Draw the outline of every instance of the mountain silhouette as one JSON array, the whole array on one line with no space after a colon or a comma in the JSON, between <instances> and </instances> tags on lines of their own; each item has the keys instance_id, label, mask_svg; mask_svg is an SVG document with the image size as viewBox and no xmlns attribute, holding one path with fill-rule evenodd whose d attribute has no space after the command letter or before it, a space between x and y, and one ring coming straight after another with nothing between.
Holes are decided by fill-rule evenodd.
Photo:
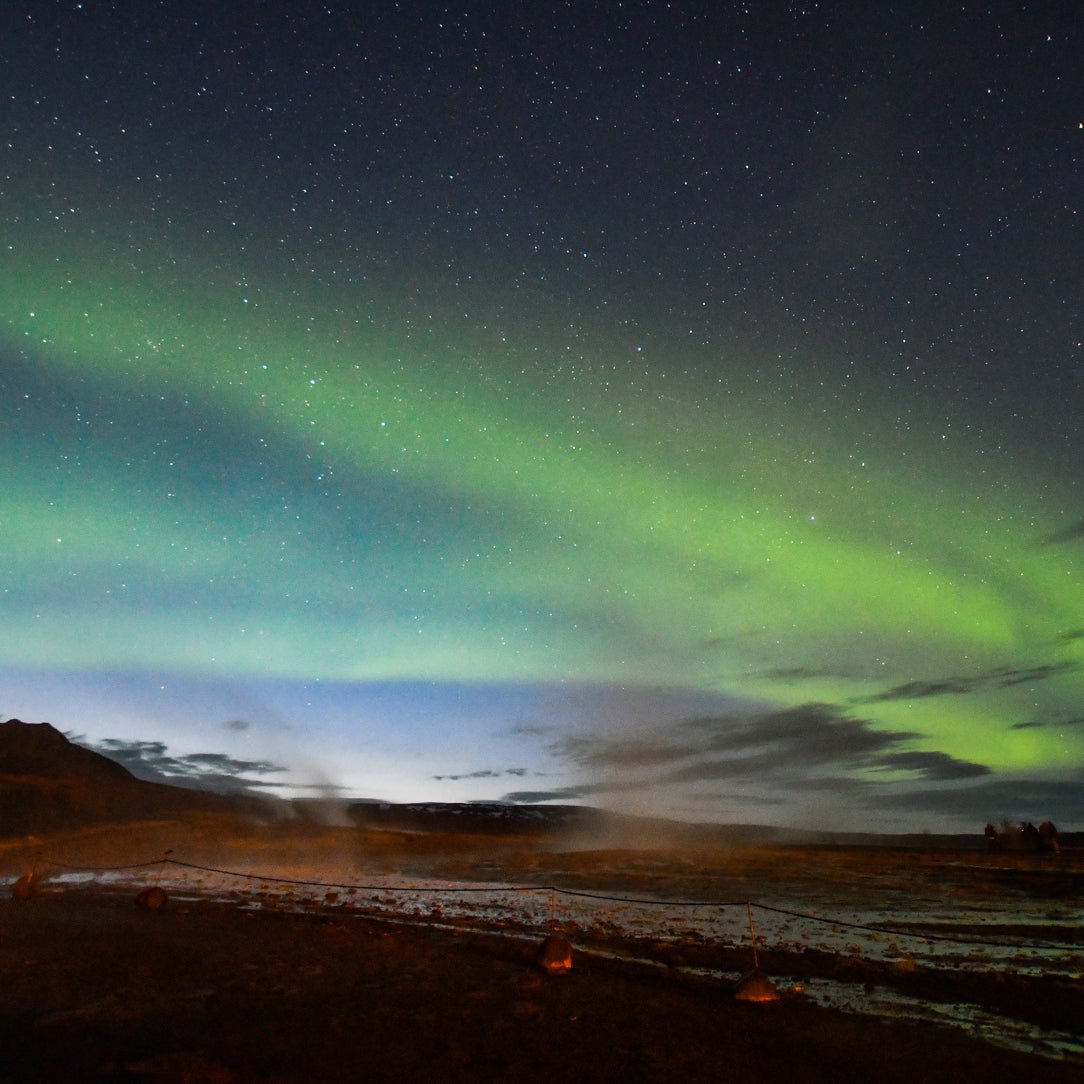
<instances>
[{"instance_id":1,"label":"mountain silhouette","mask_svg":"<svg viewBox=\"0 0 1084 1084\"><path fill-rule=\"evenodd\" d=\"M251 807L251 801L136 779L126 768L107 757L74 744L49 723L30 724L14 719L0 723L0 838L92 826L97 824L176 816L204 812L233 812Z\"/></svg>"},{"instance_id":2,"label":"mountain silhouette","mask_svg":"<svg viewBox=\"0 0 1084 1084\"><path fill-rule=\"evenodd\" d=\"M109 758L72 743L59 731L48 723L29 724L16 719L0 723L0 778L8 776L42 780L79 779L87 781L98 780L105 782L131 782L135 779L126 768Z\"/></svg>"}]
</instances>

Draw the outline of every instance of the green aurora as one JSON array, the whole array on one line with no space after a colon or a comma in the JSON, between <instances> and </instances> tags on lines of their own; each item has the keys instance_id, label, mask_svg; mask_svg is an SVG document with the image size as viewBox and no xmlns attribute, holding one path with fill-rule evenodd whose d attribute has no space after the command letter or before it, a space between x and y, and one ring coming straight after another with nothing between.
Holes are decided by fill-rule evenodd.
<instances>
[{"instance_id":1,"label":"green aurora","mask_svg":"<svg viewBox=\"0 0 1084 1084\"><path fill-rule=\"evenodd\" d=\"M0 177L0 673L3 711L86 735L283 762L300 787L322 773L353 795L472 798L626 800L685 816L864 824L871 812L918 826L1006 816L1084 821L1084 522L1081 517L1079 103L1072 91L1080 51L1066 22L1029 6L1000 17L942 11L936 32L895 11L762 15L724 6L710 16L555 9L513 14L267 9L243 20L185 5L155 12L78 6L13 22L0 111L8 163Z\"/></svg>"},{"instance_id":2,"label":"green aurora","mask_svg":"<svg viewBox=\"0 0 1084 1084\"><path fill-rule=\"evenodd\" d=\"M24 356L54 400L53 436L31 431L3 445L8 533L5 662L83 668L127 667L338 680L580 681L688 686L788 704L861 702L896 684L1050 666L1044 680L976 690L966 697L916 697L862 706L876 722L922 732L925 745L965 758L979 745L992 769L1067 768L1080 762L1084 734L1056 724L1073 718L1081 693L1082 637L1072 635L1084 606L1079 556L1066 546L1044 544L1065 525L1018 465L922 427L874 434L877 407L840 416L802 385L782 396L778 374L740 375L703 387L692 368L637 358L632 381L611 353L585 359L565 375L560 360L509 334L499 349L464 351L435 333L420 347L346 326L347 300L332 293L302 299L256 287L254 305L186 257L164 282L153 266L114 269L104 251L66 260L58 239L28 230L8 251L3 303L7 357ZM1011 729L1035 717L1052 726Z\"/></svg>"}]
</instances>

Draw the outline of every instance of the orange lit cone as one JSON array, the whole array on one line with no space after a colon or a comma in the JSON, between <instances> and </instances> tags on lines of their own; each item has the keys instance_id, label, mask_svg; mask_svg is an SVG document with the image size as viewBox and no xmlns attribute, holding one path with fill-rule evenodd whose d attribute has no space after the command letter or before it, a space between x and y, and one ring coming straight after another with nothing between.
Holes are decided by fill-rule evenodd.
<instances>
[{"instance_id":1,"label":"orange lit cone","mask_svg":"<svg viewBox=\"0 0 1084 1084\"><path fill-rule=\"evenodd\" d=\"M780 993L763 971L754 968L739 979L735 989L735 999L744 1001L761 1003L779 1001L781 997Z\"/></svg>"},{"instance_id":2,"label":"orange lit cone","mask_svg":"<svg viewBox=\"0 0 1084 1084\"><path fill-rule=\"evenodd\" d=\"M26 900L32 898L36 892L36 885L33 873L27 873L16 881L13 885L11 891L12 898L16 900Z\"/></svg>"},{"instance_id":3,"label":"orange lit cone","mask_svg":"<svg viewBox=\"0 0 1084 1084\"><path fill-rule=\"evenodd\" d=\"M735 999L749 1002L762 1003L780 1001L780 993L768 977L759 967L756 932L752 914L752 904L747 900L747 909L754 967L739 979L735 989Z\"/></svg>"},{"instance_id":4,"label":"orange lit cone","mask_svg":"<svg viewBox=\"0 0 1084 1084\"><path fill-rule=\"evenodd\" d=\"M566 938L555 934L547 937L536 958L537 965L549 974L562 974L571 970L572 964L572 946Z\"/></svg>"},{"instance_id":5,"label":"orange lit cone","mask_svg":"<svg viewBox=\"0 0 1084 1084\"><path fill-rule=\"evenodd\" d=\"M136 906L145 911L155 913L163 908L168 898L166 892L156 884L141 891L135 898Z\"/></svg>"},{"instance_id":6,"label":"orange lit cone","mask_svg":"<svg viewBox=\"0 0 1084 1084\"><path fill-rule=\"evenodd\" d=\"M172 852L172 848L165 850L161 865L157 871L154 884L138 893L135 899L136 906L150 913L156 913L163 908L168 898L166 892L158 885L165 863L170 861L169 856Z\"/></svg>"},{"instance_id":7,"label":"orange lit cone","mask_svg":"<svg viewBox=\"0 0 1084 1084\"><path fill-rule=\"evenodd\" d=\"M27 900L36 895L39 876L39 863L43 853L39 851L34 853L32 866L29 871L12 885L11 892L12 898L16 900Z\"/></svg>"}]
</instances>

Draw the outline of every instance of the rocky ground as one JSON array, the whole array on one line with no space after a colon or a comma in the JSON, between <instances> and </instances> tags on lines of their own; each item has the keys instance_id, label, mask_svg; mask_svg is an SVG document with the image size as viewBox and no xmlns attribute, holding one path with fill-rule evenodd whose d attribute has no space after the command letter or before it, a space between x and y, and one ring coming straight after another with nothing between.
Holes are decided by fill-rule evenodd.
<instances>
[{"instance_id":1,"label":"rocky ground","mask_svg":"<svg viewBox=\"0 0 1084 1084\"><path fill-rule=\"evenodd\" d=\"M140 911L129 892L53 888L26 900L0 900L0 1076L7 1081L66 1080L232 1082L505 1080L509 1081L799 1080L822 1081L1007 1080L1078 1081L1080 1068L997 1049L951 1030L894 1023L822 1009L794 995L767 1006L735 1001L731 984L661 968L577 953L569 974L547 975L534 963L540 939L395 923L333 913L254 912L223 902L170 900L158 914Z\"/></svg>"}]
</instances>

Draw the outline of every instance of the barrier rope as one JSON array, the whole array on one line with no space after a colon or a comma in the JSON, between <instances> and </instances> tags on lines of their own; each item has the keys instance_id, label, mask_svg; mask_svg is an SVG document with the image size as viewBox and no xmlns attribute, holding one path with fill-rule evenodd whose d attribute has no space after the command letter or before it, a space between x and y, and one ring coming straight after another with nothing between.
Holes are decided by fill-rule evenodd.
<instances>
[{"instance_id":1,"label":"barrier rope","mask_svg":"<svg viewBox=\"0 0 1084 1084\"><path fill-rule=\"evenodd\" d=\"M111 866L74 866L43 858L39 863L72 872L99 873L128 871L166 865L229 877L275 884L285 884L313 888L371 892L436 894L441 893L543 893L648 907L711 908L722 909L738 907L752 908L810 922L882 934L888 936L1008 949L1063 949L1076 952L1080 946L1061 942L1002 941L929 932L921 932L852 921L788 909L749 900L714 901L646 898L587 891L548 884L542 885L515 884L503 885L404 885L366 884L354 882L330 882L267 875L204 865L169 857L163 857L142 862Z\"/></svg>"},{"instance_id":2,"label":"barrier rope","mask_svg":"<svg viewBox=\"0 0 1084 1084\"><path fill-rule=\"evenodd\" d=\"M373 885L354 882L328 882L263 875L201 865L174 859L161 859L163 863L200 871L264 882L300 885L309 887L379 892L420 892L431 893L454 892L530 892L539 890L534 886L512 885L495 888L491 886L449 885L436 886Z\"/></svg>"},{"instance_id":3,"label":"barrier rope","mask_svg":"<svg viewBox=\"0 0 1084 1084\"><path fill-rule=\"evenodd\" d=\"M74 872L110 872L131 870L160 865L173 860L160 858L137 863L111 866L83 866L69 865L52 860L53 859L40 859L40 864L47 865Z\"/></svg>"}]
</instances>

